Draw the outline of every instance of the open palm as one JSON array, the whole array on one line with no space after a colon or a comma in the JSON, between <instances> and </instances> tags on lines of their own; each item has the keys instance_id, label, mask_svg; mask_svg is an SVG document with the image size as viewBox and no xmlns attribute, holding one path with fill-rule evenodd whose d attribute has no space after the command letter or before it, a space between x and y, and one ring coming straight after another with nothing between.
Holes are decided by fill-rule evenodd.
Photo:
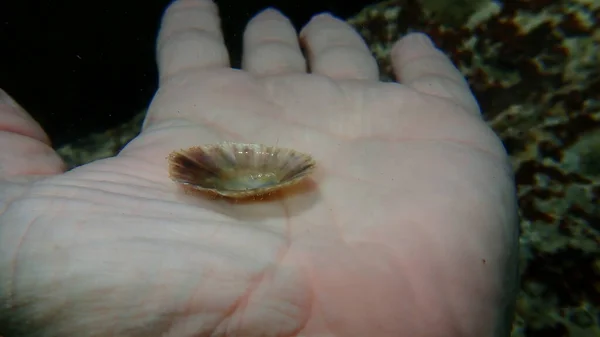
<instances>
[{"instance_id":1,"label":"open palm","mask_svg":"<svg viewBox=\"0 0 600 337\"><path fill-rule=\"evenodd\" d=\"M508 332L516 278L516 235L515 200L510 171L502 145L481 119L478 108L458 70L419 33L403 38L392 52L392 62L400 83L379 83L376 64L359 36L346 24L328 15L316 16L301 32L312 74L305 73L305 62L291 24L277 11L267 10L251 20L245 33L244 71L229 69L214 5L208 1L182 0L173 4L165 15L158 42L158 54L161 83L145 121L143 132L116 157L91 163L68 172L17 183L33 164L46 173L60 169L52 155L26 161L13 161L0 200L5 206L0 216L0 300L7 303L0 328L13 329L4 336L28 336L38 330L49 336L436 336L504 336ZM222 141L258 143L288 147L312 154L318 165L311 187L272 201L237 203L185 194L168 178L166 156L173 150ZM29 140L12 147L32 149L44 142Z\"/></svg>"}]
</instances>

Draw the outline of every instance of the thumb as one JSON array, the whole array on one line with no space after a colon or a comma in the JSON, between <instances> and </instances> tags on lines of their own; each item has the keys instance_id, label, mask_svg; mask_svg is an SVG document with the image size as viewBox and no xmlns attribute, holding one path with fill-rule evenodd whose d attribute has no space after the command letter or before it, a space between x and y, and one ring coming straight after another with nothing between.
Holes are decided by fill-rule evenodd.
<instances>
[{"instance_id":1,"label":"thumb","mask_svg":"<svg viewBox=\"0 0 600 337\"><path fill-rule=\"evenodd\" d=\"M64 172L65 166L62 160L50 145L50 140L39 124L16 102L4 91L0 88L0 179L5 179L16 176L47 175L58 174Z\"/></svg>"}]
</instances>

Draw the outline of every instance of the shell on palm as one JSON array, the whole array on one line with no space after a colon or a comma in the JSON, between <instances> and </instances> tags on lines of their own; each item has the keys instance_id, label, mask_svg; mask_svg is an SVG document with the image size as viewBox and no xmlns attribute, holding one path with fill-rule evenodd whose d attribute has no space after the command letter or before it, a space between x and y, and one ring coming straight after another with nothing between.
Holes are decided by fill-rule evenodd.
<instances>
[{"instance_id":1,"label":"shell on palm","mask_svg":"<svg viewBox=\"0 0 600 337\"><path fill-rule=\"evenodd\" d=\"M315 162L311 156L291 149L259 144L229 143L220 143L192 147L186 150L175 151L169 155L169 174L172 180L187 187L216 194L230 198L243 198L269 194L296 184L306 178L314 170Z\"/></svg>"}]
</instances>

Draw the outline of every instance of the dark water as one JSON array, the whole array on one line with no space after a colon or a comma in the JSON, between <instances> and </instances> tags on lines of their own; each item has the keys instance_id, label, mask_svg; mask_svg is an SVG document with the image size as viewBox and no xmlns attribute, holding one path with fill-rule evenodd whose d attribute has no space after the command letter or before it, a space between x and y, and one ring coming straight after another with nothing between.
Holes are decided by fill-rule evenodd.
<instances>
[{"instance_id":1,"label":"dark water","mask_svg":"<svg viewBox=\"0 0 600 337\"><path fill-rule=\"evenodd\" d=\"M156 72L154 60L154 44L160 18L164 9L170 1L99 1L92 4L86 1L45 1L0 1L0 39L2 43L0 55L0 86L19 101L42 125L53 141L54 146L60 146L92 131L100 131L124 122L146 107L156 88ZM285 12L298 28L314 14L323 11L328 11L345 18L355 14L372 1L355 1L351 2L339 0L317 1L243 1L225 0L217 2L221 10L223 28L234 65L239 62L241 33L248 19L266 6L273 6Z\"/></svg>"}]
</instances>

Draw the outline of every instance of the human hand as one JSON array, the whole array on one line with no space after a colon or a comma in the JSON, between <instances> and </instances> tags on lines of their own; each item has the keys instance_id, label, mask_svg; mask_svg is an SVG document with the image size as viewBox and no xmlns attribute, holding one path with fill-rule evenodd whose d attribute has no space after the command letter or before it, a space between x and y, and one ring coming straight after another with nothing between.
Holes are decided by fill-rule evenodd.
<instances>
[{"instance_id":1,"label":"human hand","mask_svg":"<svg viewBox=\"0 0 600 337\"><path fill-rule=\"evenodd\" d=\"M65 173L44 132L17 104L6 98L0 113L0 159L0 302L0 335L10 336L337 336L341 337L364 336L507 336L516 283L517 232L515 198L511 172L502 144L481 119L478 107L459 71L421 34L408 35L398 42L390 57L400 84L379 82L377 66L361 38L348 25L328 15L316 16L299 34L307 52L310 75L291 24L279 13L269 9L253 18L245 31L243 70L230 70L215 6L207 0L179 0L166 11L157 44L160 87L149 109L141 134L116 157L90 163ZM182 194L168 176L166 158L172 150L225 141L276 144L312 154L317 162L313 188L278 200L237 204Z\"/></svg>"}]
</instances>

